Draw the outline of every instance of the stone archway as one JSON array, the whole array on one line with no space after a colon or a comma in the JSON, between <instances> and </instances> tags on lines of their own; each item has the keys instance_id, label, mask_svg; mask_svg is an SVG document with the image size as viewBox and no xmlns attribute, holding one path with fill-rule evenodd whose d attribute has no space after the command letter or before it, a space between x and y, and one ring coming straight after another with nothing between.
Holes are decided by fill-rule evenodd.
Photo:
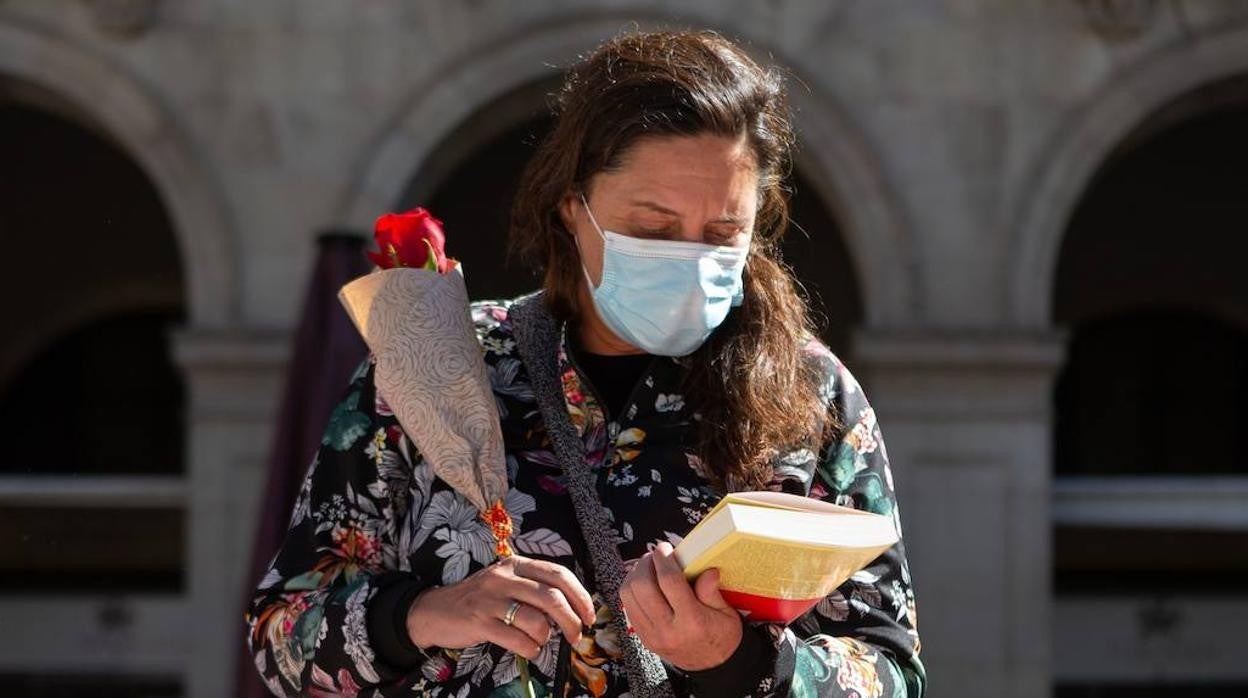
<instances>
[{"instance_id":1,"label":"stone archway","mask_svg":"<svg viewBox=\"0 0 1248 698\"><path fill-rule=\"evenodd\" d=\"M465 57L414 88L398 114L387 123L359 164L358 173L341 198L337 222L348 227L367 227L376 215L401 200L413 172L422 170L441 144L465 119L521 86L535 84L556 74L550 67L551 60L563 60L593 49L602 38L612 35L626 22L624 17L598 15L523 33L500 41L492 40L490 51L467 51ZM904 326L921 314L917 291L921 287L914 245L900 213L900 207L884 183L881 167L864 138L852 127L830 96L792 86L790 97L799 119L800 148L795 162L809 177L820 199L838 213L845 240L861 281L865 324L875 327ZM628 19L642 28L662 25L663 18L640 20L631 14ZM793 73L797 73L796 63L787 63ZM813 81L793 81L809 87Z\"/></svg>"},{"instance_id":2,"label":"stone archway","mask_svg":"<svg viewBox=\"0 0 1248 698\"><path fill-rule=\"evenodd\" d=\"M1248 549L1248 439L1242 427L1248 420L1248 281L1241 264L1248 256L1248 239L1242 233L1248 175L1242 165L1248 153L1248 72L1180 94L1130 132L1097 169L1069 218L1053 274L1051 321L1069 332L1064 359L1052 392L1053 552L1055 675L1060 685L1110 683L1125 673L1178 690L1216 677L1229 687L1248 685L1241 653L1217 650L1240 645L1220 635L1222 619L1248 610L1241 584L1248 565L1224 551ZM1183 619L1181 633L1123 630L1109 618L1147 617L1149 598L1165 597L1170 616ZM1145 654L1162 642L1170 656L1201 654L1200 664L1160 670ZM1192 611L1215 593L1225 607L1207 617Z\"/></svg>"},{"instance_id":3,"label":"stone archway","mask_svg":"<svg viewBox=\"0 0 1248 698\"><path fill-rule=\"evenodd\" d=\"M90 120L90 125L120 143L152 179L171 215L187 273L189 323L196 328L218 328L228 325L236 313L237 296L230 229L224 197L207 173L191 142L163 104L134 78L98 55L90 55L63 40L0 23L0 77L9 76L42 88L73 105L73 117Z\"/></svg>"},{"instance_id":4,"label":"stone archway","mask_svg":"<svg viewBox=\"0 0 1248 698\"><path fill-rule=\"evenodd\" d=\"M1052 314L1053 288L1059 252L1069 218L1092 178L1109 156L1139 125L1172 101L1203 86L1248 72L1248 29L1240 28L1191 41L1187 40L1153 54L1142 63L1114 76L1114 81L1099 92L1097 98L1074 114L1043 153L1049 154L1023 188L1032 193L1022 201L1013 228L1015 235L1009 253L1009 310L1011 323L1026 328L1049 327Z\"/></svg>"}]
</instances>

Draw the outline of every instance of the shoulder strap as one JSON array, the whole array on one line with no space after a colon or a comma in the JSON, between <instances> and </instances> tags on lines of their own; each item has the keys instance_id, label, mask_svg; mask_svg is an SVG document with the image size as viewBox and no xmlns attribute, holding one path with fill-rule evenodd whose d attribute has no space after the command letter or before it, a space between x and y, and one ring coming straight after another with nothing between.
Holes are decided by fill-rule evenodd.
<instances>
[{"instance_id":1,"label":"shoulder strap","mask_svg":"<svg viewBox=\"0 0 1248 698\"><path fill-rule=\"evenodd\" d=\"M667 698L674 695L662 660L642 645L636 635L629 633L620 602L619 590L625 576L623 563L615 542L609 533L613 526L597 495L593 475L587 464L584 444L572 423L565 404L557 362L561 329L546 307L542 292L518 298L509 311L518 350L529 374L535 396L551 440L554 454L568 478L568 490L579 526L588 547L596 585L614 614L614 622L621 642L630 692L636 698Z\"/></svg>"}]
</instances>

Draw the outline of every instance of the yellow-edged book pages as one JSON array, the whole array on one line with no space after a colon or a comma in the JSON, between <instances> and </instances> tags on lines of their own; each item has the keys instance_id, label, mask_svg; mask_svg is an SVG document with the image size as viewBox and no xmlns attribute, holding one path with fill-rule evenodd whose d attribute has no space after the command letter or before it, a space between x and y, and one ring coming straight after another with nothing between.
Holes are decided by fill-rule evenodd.
<instances>
[{"instance_id":1,"label":"yellow-edged book pages","mask_svg":"<svg viewBox=\"0 0 1248 698\"><path fill-rule=\"evenodd\" d=\"M677 546L674 553L690 580L710 568L720 569L720 588L726 600L751 620L790 623L899 540L893 518L800 496L775 492L744 492L729 494L720 501Z\"/></svg>"}]
</instances>

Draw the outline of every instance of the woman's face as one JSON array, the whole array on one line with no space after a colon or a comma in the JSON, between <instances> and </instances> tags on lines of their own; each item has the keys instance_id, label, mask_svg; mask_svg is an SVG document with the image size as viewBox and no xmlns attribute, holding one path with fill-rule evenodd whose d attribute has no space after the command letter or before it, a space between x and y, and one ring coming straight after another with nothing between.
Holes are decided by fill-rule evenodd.
<instances>
[{"instance_id":1,"label":"woman's face","mask_svg":"<svg viewBox=\"0 0 1248 698\"><path fill-rule=\"evenodd\" d=\"M745 135L737 138L709 135L644 138L634 143L619 170L596 174L586 200L600 228L636 238L690 241L716 245L748 245L757 206L758 172ZM595 286L600 284L604 244L577 192L570 193L559 205L564 224L575 236L588 273Z\"/></svg>"}]
</instances>

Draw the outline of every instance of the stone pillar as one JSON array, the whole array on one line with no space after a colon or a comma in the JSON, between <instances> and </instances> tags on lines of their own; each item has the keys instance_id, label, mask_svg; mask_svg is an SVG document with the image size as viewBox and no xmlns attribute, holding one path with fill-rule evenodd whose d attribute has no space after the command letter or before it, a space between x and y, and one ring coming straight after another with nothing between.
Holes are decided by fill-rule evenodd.
<instances>
[{"instance_id":1,"label":"stone pillar","mask_svg":"<svg viewBox=\"0 0 1248 698\"><path fill-rule=\"evenodd\" d=\"M289 334L188 331L175 336L175 351L188 388L188 556L186 561L189 616L185 629L191 645L190 664L184 672L187 698L218 698L232 693L237 645L244 638L242 591L255 580L243 579L249 567L257 504L264 484L264 471L289 350Z\"/></svg>"},{"instance_id":2,"label":"stone pillar","mask_svg":"<svg viewBox=\"0 0 1248 698\"><path fill-rule=\"evenodd\" d=\"M1050 443L1053 381L1064 351L1060 336L1046 333L864 332L857 334L852 369L875 407L896 478L903 529L914 576L923 658L931 673L932 697L1048 698L1051 694Z\"/></svg>"}]
</instances>

